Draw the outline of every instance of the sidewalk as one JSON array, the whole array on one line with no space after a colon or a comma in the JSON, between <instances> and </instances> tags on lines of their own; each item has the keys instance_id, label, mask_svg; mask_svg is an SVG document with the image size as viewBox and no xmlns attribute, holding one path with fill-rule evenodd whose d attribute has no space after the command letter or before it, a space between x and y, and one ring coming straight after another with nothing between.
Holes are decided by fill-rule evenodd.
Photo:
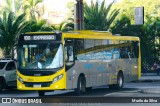
<instances>
[{"instance_id":1,"label":"sidewalk","mask_svg":"<svg viewBox=\"0 0 160 106\"><path fill-rule=\"evenodd\" d=\"M144 82L152 82L150 83L154 82L158 82L159 84L160 80L160 76L159 76L155 73L143 73L141 77L137 82L141 82L139 83ZM144 88L146 89L141 89L140 93L141 91L141 93L150 94L160 94L160 88Z\"/></svg>"},{"instance_id":2,"label":"sidewalk","mask_svg":"<svg viewBox=\"0 0 160 106\"><path fill-rule=\"evenodd\" d=\"M146 74L142 74L141 78L138 80L141 82L160 82L160 76L159 76L155 73L144 73Z\"/></svg>"}]
</instances>

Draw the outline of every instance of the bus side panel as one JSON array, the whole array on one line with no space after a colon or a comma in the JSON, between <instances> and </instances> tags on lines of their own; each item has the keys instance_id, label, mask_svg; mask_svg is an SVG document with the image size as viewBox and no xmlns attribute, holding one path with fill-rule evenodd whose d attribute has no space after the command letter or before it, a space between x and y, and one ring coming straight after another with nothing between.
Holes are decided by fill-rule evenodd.
<instances>
[{"instance_id":1,"label":"bus side panel","mask_svg":"<svg viewBox=\"0 0 160 106\"><path fill-rule=\"evenodd\" d=\"M68 89L72 89L77 88L77 84L79 75L82 73L85 75L86 79L86 84L89 85L90 85L89 80L90 80L88 76L89 76L88 70L86 65L87 61L75 61L75 62L74 66L73 66L65 72L67 72L67 84L66 88Z\"/></svg>"},{"instance_id":2,"label":"bus side panel","mask_svg":"<svg viewBox=\"0 0 160 106\"><path fill-rule=\"evenodd\" d=\"M128 63L130 64L127 64L131 66L130 73L130 81L129 79L128 82L139 80L138 79L138 59L136 58L131 58ZM127 81L126 81L126 82L127 82Z\"/></svg>"},{"instance_id":3,"label":"bus side panel","mask_svg":"<svg viewBox=\"0 0 160 106\"><path fill-rule=\"evenodd\" d=\"M86 87L90 87L97 86L105 85L116 84L117 82L118 71L122 71L124 75L124 81L127 82L133 81L138 79L138 59L134 58L131 59L121 59L103 60L87 60L75 61L75 62L74 66L67 70L67 89L72 89L77 88L77 84L79 75L82 73L85 75L86 81Z\"/></svg>"},{"instance_id":4,"label":"bus side panel","mask_svg":"<svg viewBox=\"0 0 160 106\"><path fill-rule=\"evenodd\" d=\"M116 84L116 73L115 64L115 60L103 60L102 62L102 66L105 67L106 67L106 69L105 73L102 74L104 74L103 78L104 80L103 85ZM107 76L105 76L106 73Z\"/></svg>"},{"instance_id":5,"label":"bus side panel","mask_svg":"<svg viewBox=\"0 0 160 106\"><path fill-rule=\"evenodd\" d=\"M80 61L76 61L74 66L68 70L67 71L67 89L72 89L77 88L77 84L79 75L82 73L85 75L86 81L86 87L91 87L95 86L108 85L111 78L110 79L110 75L114 75L110 73L112 72L111 71L109 67L107 70L106 65L109 63L103 63L103 65L101 60L82 60Z\"/></svg>"},{"instance_id":6,"label":"bus side panel","mask_svg":"<svg viewBox=\"0 0 160 106\"><path fill-rule=\"evenodd\" d=\"M116 69L117 75L120 70L123 71L124 77L124 82L129 82L133 81L138 80L138 59L134 58L130 58L130 59L117 60L116 63L116 67L115 65Z\"/></svg>"},{"instance_id":7,"label":"bus side panel","mask_svg":"<svg viewBox=\"0 0 160 106\"><path fill-rule=\"evenodd\" d=\"M103 73L107 73L105 72L107 71L105 66L102 65L102 61L100 60L89 60L87 64L87 65L91 66L87 69L89 70L90 84L89 86L88 84L88 87L95 86L103 85L103 82L105 82L107 81L106 80L106 79L104 79L103 78ZM105 81L104 81L103 80L105 80Z\"/></svg>"}]
</instances>

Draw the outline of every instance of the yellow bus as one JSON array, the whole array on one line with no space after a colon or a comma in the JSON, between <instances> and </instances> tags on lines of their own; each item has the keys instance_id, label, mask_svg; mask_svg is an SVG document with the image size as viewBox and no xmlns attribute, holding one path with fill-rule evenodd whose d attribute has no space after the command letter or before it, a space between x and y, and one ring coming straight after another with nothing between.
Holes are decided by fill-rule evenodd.
<instances>
[{"instance_id":1,"label":"yellow bus","mask_svg":"<svg viewBox=\"0 0 160 106\"><path fill-rule=\"evenodd\" d=\"M124 36L117 35L113 35L109 32L97 31L82 30L78 31L68 32L62 33L57 31L53 32L30 32L23 34L19 35L18 46L18 59L17 82L17 88L20 90L34 90L38 91L39 96L44 96L46 91L62 90L73 89L77 95L79 95L87 90L85 89L90 89L95 86L108 85L112 89L119 89L123 87L123 83L132 81L140 79L141 73L141 66L140 45L140 41L138 37Z\"/></svg>"}]
</instances>

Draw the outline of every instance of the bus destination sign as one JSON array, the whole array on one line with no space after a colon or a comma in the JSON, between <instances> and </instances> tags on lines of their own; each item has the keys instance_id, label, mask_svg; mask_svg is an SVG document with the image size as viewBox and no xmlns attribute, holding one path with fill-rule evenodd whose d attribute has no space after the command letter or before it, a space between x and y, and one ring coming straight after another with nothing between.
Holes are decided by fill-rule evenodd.
<instances>
[{"instance_id":1,"label":"bus destination sign","mask_svg":"<svg viewBox=\"0 0 160 106\"><path fill-rule=\"evenodd\" d=\"M39 41L37 40L55 40L56 38L56 36L52 35L39 35L27 36L28 35L24 36L24 40L26 41L35 40Z\"/></svg>"}]
</instances>

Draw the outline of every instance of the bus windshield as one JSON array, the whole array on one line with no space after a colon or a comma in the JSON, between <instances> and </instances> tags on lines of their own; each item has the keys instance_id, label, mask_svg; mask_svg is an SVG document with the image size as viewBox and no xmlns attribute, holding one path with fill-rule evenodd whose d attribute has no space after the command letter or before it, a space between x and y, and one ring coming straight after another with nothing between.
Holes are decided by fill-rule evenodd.
<instances>
[{"instance_id":1,"label":"bus windshield","mask_svg":"<svg viewBox=\"0 0 160 106\"><path fill-rule=\"evenodd\" d=\"M63 66L63 49L62 44L58 43L45 43L41 44L25 44L20 47L20 51L18 52L20 52L19 61L20 61L19 66L21 69L50 69L59 68Z\"/></svg>"}]
</instances>

